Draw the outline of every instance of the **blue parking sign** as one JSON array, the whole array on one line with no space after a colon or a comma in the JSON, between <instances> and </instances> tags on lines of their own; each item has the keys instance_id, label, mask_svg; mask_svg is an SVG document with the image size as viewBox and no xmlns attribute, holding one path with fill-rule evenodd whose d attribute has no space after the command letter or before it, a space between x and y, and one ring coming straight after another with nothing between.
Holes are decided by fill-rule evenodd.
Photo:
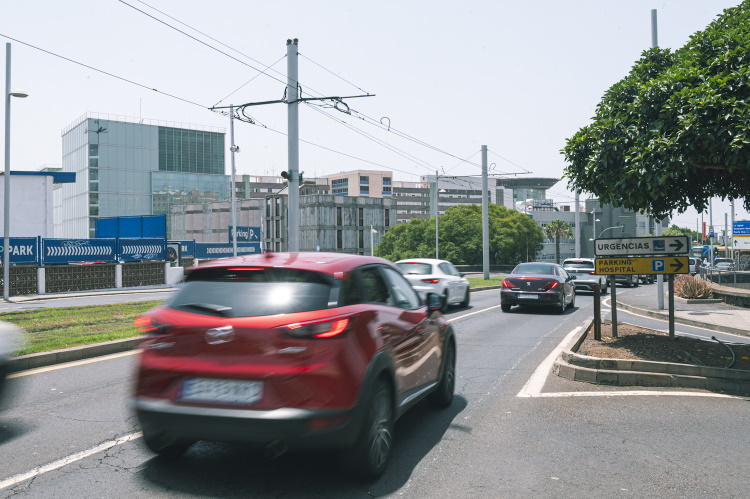
<instances>
[{"instance_id":1,"label":"blue parking sign","mask_svg":"<svg viewBox=\"0 0 750 499\"><path fill-rule=\"evenodd\" d=\"M652 260L652 271L655 272L663 272L665 269L665 260L661 259L656 259Z\"/></svg>"}]
</instances>

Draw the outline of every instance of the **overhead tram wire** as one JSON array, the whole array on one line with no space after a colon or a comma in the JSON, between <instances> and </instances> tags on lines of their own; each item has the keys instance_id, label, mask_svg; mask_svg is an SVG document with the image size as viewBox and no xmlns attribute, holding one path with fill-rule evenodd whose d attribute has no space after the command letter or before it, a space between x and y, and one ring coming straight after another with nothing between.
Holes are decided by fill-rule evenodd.
<instances>
[{"instance_id":1,"label":"overhead tram wire","mask_svg":"<svg viewBox=\"0 0 750 499\"><path fill-rule=\"evenodd\" d=\"M418 165L426 168L434 170L434 166L420 159L377 138L365 132L360 130L345 122L337 119L316 106L306 103L308 106L332 120L363 136L368 139L405 158L408 159Z\"/></svg>"},{"instance_id":2,"label":"overhead tram wire","mask_svg":"<svg viewBox=\"0 0 750 499\"><path fill-rule=\"evenodd\" d=\"M306 56L299 52L299 55L324 70L336 77L347 83L357 89L363 92L368 94L370 93L360 87L338 75L337 74L318 63Z\"/></svg>"},{"instance_id":3,"label":"overhead tram wire","mask_svg":"<svg viewBox=\"0 0 750 499\"><path fill-rule=\"evenodd\" d=\"M265 73L259 73L229 94L215 103L213 107L215 107L230 97L250 83L260 76ZM282 60L286 58L286 54L270 65L266 67L264 71L265 71L271 68L275 65Z\"/></svg>"},{"instance_id":4,"label":"overhead tram wire","mask_svg":"<svg viewBox=\"0 0 750 499\"><path fill-rule=\"evenodd\" d=\"M117 0L125 5L204 45L240 63L285 85L288 83L266 73L267 69L262 71L255 67L242 61L231 55L193 36L122 0ZM351 112L346 114L355 113L360 119L380 128L435 151L463 161L461 158L430 144L391 127L386 127L380 122L358 111L349 109ZM204 36L251 60L258 62L258 61L179 20L149 5L141 0L136 0L144 5ZM328 72L334 73L306 56L302 56L306 59L317 65ZM365 91L345 79L341 78L344 81L369 94L370 93ZM476 167L481 168L478 163L466 162ZM299 82L296 82L302 93L312 94L302 91L302 87ZM511 163L528 172L529 171L514 163ZM278 72L273 70L279 74L283 74Z\"/></svg>"},{"instance_id":5,"label":"overhead tram wire","mask_svg":"<svg viewBox=\"0 0 750 499\"><path fill-rule=\"evenodd\" d=\"M266 71L278 62L266 67L263 71L239 60L238 59L183 31L173 26L122 0L117 0L125 5L143 14L186 36L252 69L259 72L259 75L264 74L286 86L286 82L269 75ZM186 27L195 32L258 64L265 65L265 64L205 33L182 21L152 6L141 0L135 0L140 3ZM288 78L286 74L272 69L273 72L285 78ZM296 81L294 82L301 88L300 82ZM314 94L303 92L312 97ZM320 97L324 94L318 93ZM286 57L285 54L282 59ZM310 90L317 92L313 89Z\"/></svg>"},{"instance_id":6,"label":"overhead tram wire","mask_svg":"<svg viewBox=\"0 0 750 499\"><path fill-rule=\"evenodd\" d=\"M123 77L114 74L74 60L22 41L4 34L0 33L0 36L39 51L89 69L106 75L142 88L156 92L161 94L205 109L209 109L209 106L208 106L165 92L159 90Z\"/></svg>"}]
</instances>

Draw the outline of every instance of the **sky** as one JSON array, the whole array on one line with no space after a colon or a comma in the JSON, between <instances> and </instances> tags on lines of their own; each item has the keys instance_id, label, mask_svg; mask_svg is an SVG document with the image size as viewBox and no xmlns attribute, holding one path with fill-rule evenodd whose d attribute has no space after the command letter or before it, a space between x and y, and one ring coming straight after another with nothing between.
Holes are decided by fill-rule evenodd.
<instances>
[{"instance_id":1,"label":"sky","mask_svg":"<svg viewBox=\"0 0 750 499\"><path fill-rule=\"evenodd\" d=\"M1 61L6 62L4 43L12 43L11 87L27 90L29 98L11 100L11 170L31 170L61 165L61 131L86 113L222 128L227 131L227 155L229 159L229 118L210 108L283 99L286 84L286 39L299 39L299 80L304 97L371 96L345 99L349 114L330 107L332 101L312 101L299 107L300 169L309 177L359 169L391 170L395 181L417 181L422 174L481 175L481 145L487 145L491 175L563 178L565 163L561 152L567 138L589 123L605 90L625 76L651 42L651 9L657 9L659 46L676 50L738 0L568 0L482 1L400 0L361 1L181 0L27 0L7 3L0 18ZM255 125L235 120L236 170L239 175L278 175L287 168L287 108L277 103L245 108ZM712 213L704 213L702 220L722 227L730 203L714 198ZM673 224L694 229L702 215L693 210L673 215ZM557 203L574 201L564 178L547 192ZM750 220L739 200L735 204L736 220Z\"/></svg>"}]
</instances>

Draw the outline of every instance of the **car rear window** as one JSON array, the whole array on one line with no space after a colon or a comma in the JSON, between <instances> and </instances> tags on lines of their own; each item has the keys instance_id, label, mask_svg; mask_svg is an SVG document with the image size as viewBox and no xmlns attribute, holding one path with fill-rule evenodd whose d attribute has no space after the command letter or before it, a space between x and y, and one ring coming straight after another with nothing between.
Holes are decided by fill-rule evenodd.
<instances>
[{"instance_id":1,"label":"car rear window","mask_svg":"<svg viewBox=\"0 0 750 499\"><path fill-rule=\"evenodd\" d=\"M594 262L577 260L568 260L563 263L563 267L567 269L569 268L578 269L592 269L595 267Z\"/></svg>"},{"instance_id":2,"label":"car rear window","mask_svg":"<svg viewBox=\"0 0 750 499\"><path fill-rule=\"evenodd\" d=\"M404 275L412 274L421 275L427 275L432 273L432 265L428 263L416 262L402 262L396 264Z\"/></svg>"},{"instance_id":3,"label":"car rear window","mask_svg":"<svg viewBox=\"0 0 750 499\"><path fill-rule=\"evenodd\" d=\"M536 263L524 263L516 266L516 267L513 271L514 274L538 274L555 275L555 268L553 265Z\"/></svg>"},{"instance_id":4,"label":"car rear window","mask_svg":"<svg viewBox=\"0 0 750 499\"><path fill-rule=\"evenodd\" d=\"M238 267L234 268L212 268L195 270L189 274L185 282L166 304L172 308L194 313L227 317L242 317L261 316L319 310L338 306L339 284L331 277L321 273L303 270L254 267Z\"/></svg>"}]
</instances>

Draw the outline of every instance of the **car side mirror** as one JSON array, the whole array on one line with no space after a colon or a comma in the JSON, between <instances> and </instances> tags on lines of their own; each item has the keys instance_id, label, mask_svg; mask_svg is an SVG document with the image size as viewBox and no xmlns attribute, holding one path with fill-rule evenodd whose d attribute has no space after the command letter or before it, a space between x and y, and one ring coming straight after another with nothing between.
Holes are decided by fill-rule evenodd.
<instances>
[{"instance_id":1,"label":"car side mirror","mask_svg":"<svg viewBox=\"0 0 750 499\"><path fill-rule=\"evenodd\" d=\"M428 308L428 312L431 313L443 309L445 297L436 293L428 293L426 297L426 304Z\"/></svg>"}]
</instances>

